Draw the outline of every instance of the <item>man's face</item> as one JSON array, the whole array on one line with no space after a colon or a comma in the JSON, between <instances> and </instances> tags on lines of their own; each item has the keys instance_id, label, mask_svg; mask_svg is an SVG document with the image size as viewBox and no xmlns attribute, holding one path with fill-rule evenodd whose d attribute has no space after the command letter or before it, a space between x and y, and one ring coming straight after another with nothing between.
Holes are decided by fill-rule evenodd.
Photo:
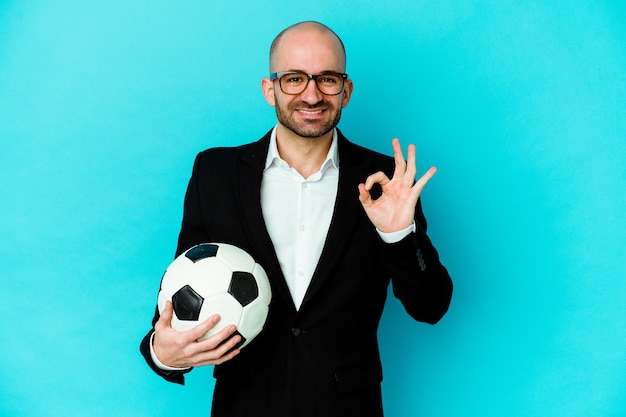
<instances>
[{"instance_id":1,"label":"man's face","mask_svg":"<svg viewBox=\"0 0 626 417\"><path fill-rule=\"evenodd\" d=\"M270 82L267 78L264 82L264 93L269 104L275 106L278 122L285 127L301 137L314 138L323 136L332 130L339 122L341 115L341 111L348 103L352 89L352 83L349 79L345 81L342 93L332 96L321 93L314 80L310 80L305 90L297 95L288 95L281 91L278 79ZM342 47L337 39L331 34L321 32L313 28L298 28L284 34L274 54L272 62L272 72L289 71L300 71L310 74L318 74L325 71L340 72L345 72L345 59Z\"/></svg>"}]
</instances>

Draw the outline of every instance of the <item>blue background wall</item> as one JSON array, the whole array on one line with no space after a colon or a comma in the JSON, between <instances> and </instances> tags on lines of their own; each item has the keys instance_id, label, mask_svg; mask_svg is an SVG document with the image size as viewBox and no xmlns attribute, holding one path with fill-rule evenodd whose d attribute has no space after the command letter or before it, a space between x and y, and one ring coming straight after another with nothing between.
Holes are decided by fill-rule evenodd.
<instances>
[{"instance_id":1,"label":"blue background wall","mask_svg":"<svg viewBox=\"0 0 626 417\"><path fill-rule=\"evenodd\" d=\"M412 322L395 300L389 303L380 330L385 369L384 392L387 416L626 416L626 99L626 9L622 1L551 2L455 1L274 2L13 0L0 0L0 402L0 416L207 416L213 382L210 369L195 369L184 388L163 382L146 367L136 347L149 326L161 274L172 258L182 211L182 199L195 153L210 146L245 143L261 136L274 123L274 112L263 100L258 83L267 72L267 48L279 29L306 18L324 21L341 35L348 49L348 70L357 87L340 126L352 140L388 153L392 136L417 144L422 171L434 164L441 169L422 195L431 233L457 288L449 314L435 327Z\"/></svg>"}]
</instances>

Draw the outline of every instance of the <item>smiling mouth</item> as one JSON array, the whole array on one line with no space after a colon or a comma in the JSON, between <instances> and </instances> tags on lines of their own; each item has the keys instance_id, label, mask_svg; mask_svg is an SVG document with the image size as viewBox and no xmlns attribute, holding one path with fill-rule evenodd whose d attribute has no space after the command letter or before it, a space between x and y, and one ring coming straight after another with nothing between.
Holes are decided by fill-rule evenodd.
<instances>
[{"instance_id":1,"label":"smiling mouth","mask_svg":"<svg viewBox=\"0 0 626 417\"><path fill-rule=\"evenodd\" d=\"M321 109L311 110L303 109L299 109L298 112L299 112L306 115L316 115L320 114L325 110Z\"/></svg>"}]
</instances>

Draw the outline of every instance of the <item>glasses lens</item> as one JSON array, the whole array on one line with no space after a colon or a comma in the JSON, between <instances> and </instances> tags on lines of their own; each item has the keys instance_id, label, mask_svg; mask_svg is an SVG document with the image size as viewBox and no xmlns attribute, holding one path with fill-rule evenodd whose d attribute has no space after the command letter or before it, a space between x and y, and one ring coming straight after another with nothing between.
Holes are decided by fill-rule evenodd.
<instances>
[{"instance_id":1,"label":"glasses lens","mask_svg":"<svg viewBox=\"0 0 626 417\"><path fill-rule=\"evenodd\" d=\"M316 79L317 85L320 91L325 94L330 95L334 95L338 94L342 91L343 85L343 80L342 76L335 74L320 74Z\"/></svg>"},{"instance_id":2,"label":"glasses lens","mask_svg":"<svg viewBox=\"0 0 626 417\"><path fill-rule=\"evenodd\" d=\"M289 73L284 75L280 78L280 82L281 88L285 94L298 94L302 92L306 87L308 82L308 78L306 74L296 73Z\"/></svg>"}]
</instances>

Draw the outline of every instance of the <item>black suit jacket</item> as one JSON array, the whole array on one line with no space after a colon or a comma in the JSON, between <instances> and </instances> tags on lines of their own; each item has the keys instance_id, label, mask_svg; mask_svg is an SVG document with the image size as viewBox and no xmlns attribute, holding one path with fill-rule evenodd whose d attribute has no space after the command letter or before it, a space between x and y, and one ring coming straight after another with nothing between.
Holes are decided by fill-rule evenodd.
<instances>
[{"instance_id":1,"label":"black suit jacket","mask_svg":"<svg viewBox=\"0 0 626 417\"><path fill-rule=\"evenodd\" d=\"M263 219L260 200L260 188L270 137L269 131L261 140L244 146L206 150L197 156L185 200L183 220L176 255L201 242L224 242L238 246L250 253L265 269L271 282L273 297L264 331L232 360L214 368L216 383L212 406L212 417L233 417L382 416L380 384L382 373L377 340L377 330L391 279L394 294L414 319L434 324L446 313L451 299L452 283L426 233L426 223L419 201L415 213L417 231L396 244L384 244L358 201L358 186L368 175L381 170L392 176L394 159L350 143L339 131L338 144L340 167L338 192L332 219L322 254L300 309L296 310ZM169 381L184 383L183 372L163 372L151 361L148 342L152 331L142 341L141 350L149 365L160 375ZM159 319L157 310L152 325Z\"/></svg>"}]
</instances>

